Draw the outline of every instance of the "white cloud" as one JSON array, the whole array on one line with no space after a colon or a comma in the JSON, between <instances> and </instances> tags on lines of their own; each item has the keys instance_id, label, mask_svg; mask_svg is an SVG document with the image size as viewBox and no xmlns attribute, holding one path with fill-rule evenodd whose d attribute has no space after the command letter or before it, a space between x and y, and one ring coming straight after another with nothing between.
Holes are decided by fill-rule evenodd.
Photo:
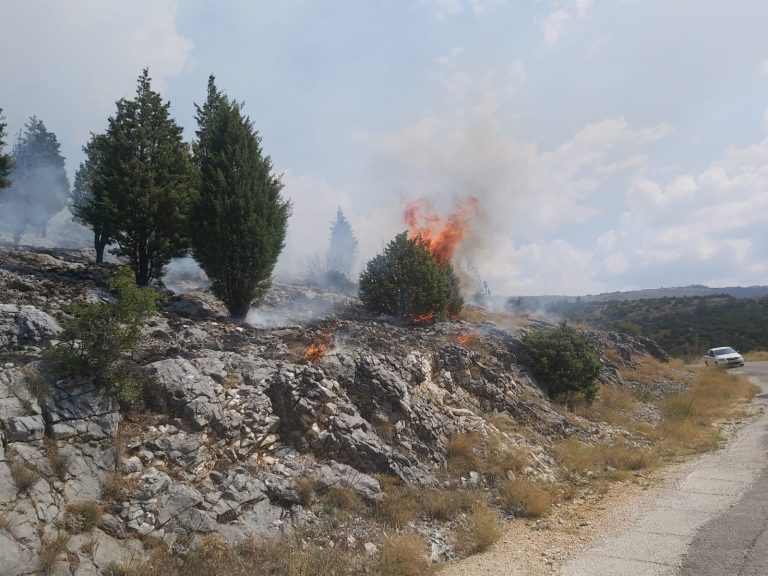
<instances>
[{"instance_id":1,"label":"white cloud","mask_svg":"<svg viewBox=\"0 0 768 576\"><path fill-rule=\"evenodd\" d=\"M162 90L167 80L177 76L193 65L191 40L180 33L177 22L178 0L138 0L127 4L92 0L73 0L66 2L15 2L3 7L3 32L0 36L0 53L14 56L0 59L0 76L13 81L4 82L0 88L0 98L12 129L18 129L27 117L34 114L43 119L70 151L79 149L91 131L103 130L118 98L132 94L135 89L135 80L143 67L148 66L156 88Z\"/></svg>"},{"instance_id":2,"label":"white cloud","mask_svg":"<svg viewBox=\"0 0 768 576\"><path fill-rule=\"evenodd\" d=\"M539 27L545 45L551 48L557 45L566 27L573 17L584 18L594 4L594 0L567 0L554 3L556 7L546 16L539 19ZM596 56L602 48L601 43L605 44L609 38L603 35L602 37L595 40L588 50L589 56Z\"/></svg>"},{"instance_id":3,"label":"white cloud","mask_svg":"<svg viewBox=\"0 0 768 576\"><path fill-rule=\"evenodd\" d=\"M544 41L545 45L551 47L555 46L558 42L566 24L570 20L571 14L566 10L560 9L551 13L540 21L540 28Z\"/></svg>"},{"instance_id":4,"label":"white cloud","mask_svg":"<svg viewBox=\"0 0 768 576\"><path fill-rule=\"evenodd\" d=\"M430 8L434 17L438 19L444 19L448 17L455 16L468 9L477 16L481 15L487 11L492 5L504 3L506 0L419 0L418 4L425 5Z\"/></svg>"}]
</instances>

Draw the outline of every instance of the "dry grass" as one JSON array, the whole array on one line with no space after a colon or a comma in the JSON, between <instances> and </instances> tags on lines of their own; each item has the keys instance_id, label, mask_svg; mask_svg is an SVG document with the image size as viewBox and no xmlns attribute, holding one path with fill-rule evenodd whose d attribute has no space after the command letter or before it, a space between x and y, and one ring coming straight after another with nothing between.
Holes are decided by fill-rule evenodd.
<instances>
[{"instance_id":1,"label":"dry grass","mask_svg":"<svg viewBox=\"0 0 768 576\"><path fill-rule=\"evenodd\" d=\"M508 511L522 517L538 518L548 513L553 503L554 498L551 492L541 487L539 483L526 479L517 479L504 481L499 487L499 497L501 505Z\"/></svg>"},{"instance_id":2,"label":"dry grass","mask_svg":"<svg viewBox=\"0 0 768 576\"><path fill-rule=\"evenodd\" d=\"M30 468L25 465L20 463L17 463L11 466L11 474L16 486L20 492L27 492L37 483L40 478L39 472Z\"/></svg>"},{"instance_id":3,"label":"dry grass","mask_svg":"<svg viewBox=\"0 0 768 576\"><path fill-rule=\"evenodd\" d=\"M508 472L518 473L532 463L530 455L524 450L499 435L485 436L476 432L455 433L446 446L448 470L450 474L457 476L466 476L471 471L476 471L484 475L490 482L495 483L507 477Z\"/></svg>"},{"instance_id":4,"label":"dry grass","mask_svg":"<svg viewBox=\"0 0 768 576\"><path fill-rule=\"evenodd\" d=\"M164 548L157 548L147 561L139 565L133 565L125 569L126 576L208 576L212 575L249 576L256 574L260 576L351 576L358 573L353 565L352 558L347 552L337 549L323 549L310 545L303 545L294 538L287 538L264 541L249 541L235 548L216 537L206 536L201 539L200 545L181 558L174 557Z\"/></svg>"},{"instance_id":5,"label":"dry grass","mask_svg":"<svg viewBox=\"0 0 768 576\"><path fill-rule=\"evenodd\" d=\"M659 406L664 418L662 452L668 456L706 451L715 448L718 443L718 433L712 426L713 422L731 416L738 405L751 399L757 391L757 387L752 384L744 377L715 368L700 371L688 392L669 396L659 402Z\"/></svg>"},{"instance_id":6,"label":"dry grass","mask_svg":"<svg viewBox=\"0 0 768 576\"><path fill-rule=\"evenodd\" d=\"M41 567L46 574L50 573L57 561L59 557L67 548L69 541L69 536L65 531L60 531L55 538L51 538L44 540L38 552Z\"/></svg>"},{"instance_id":7,"label":"dry grass","mask_svg":"<svg viewBox=\"0 0 768 576\"><path fill-rule=\"evenodd\" d=\"M750 362L764 362L768 361L768 351L762 350L758 351L753 351L743 354L745 361Z\"/></svg>"},{"instance_id":8,"label":"dry grass","mask_svg":"<svg viewBox=\"0 0 768 576\"><path fill-rule=\"evenodd\" d=\"M73 533L89 532L96 528L102 515L102 511L98 503L91 501L84 501L68 505L65 518L65 525L68 530Z\"/></svg>"},{"instance_id":9,"label":"dry grass","mask_svg":"<svg viewBox=\"0 0 768 576\"><path fill-rule=\"evenodd\" d=\"M107 476L102 486L101 500L106 505L114 504L119 506L122 502L129 501L138 488L138 484L135 478L128 476L124 476L112 473Z\"/></svg>"},{"instance_id":10,"label":"dry grass","mask_svg":"<svg viewBox=\"0 0 768 576\"><path fill-rule=\"evenodd\" d=\"M479 501L479 495L475 493L465 490L443 490L429 489L422 493L420 499L420 507L423 514L434 519L446 521L452 519L462 512L470 510Z\"/></svg>"},{"instance_id":11,"label":"dry grass","mask_svg":"<svg viewBox=\"0 0 768 576\"><path fill-rule=\"evenodd\" d=\"M316 480L312 477L303 477L295 484L295 490L299 497L301 505L305 508L311 508L317 495L315 485L316 487Z\"/></svg>"},{"instance_id":12,"label":"dry grass","mask_svg":"<svg viewBox=\"0 0 768 576\"><path fill-rule=\"evenodd\" d=\"M653 450L633 447L621 440L612 445L600 442L591 444L585 443L574 437L572 437L554 444L555 456L562 466L570 475L580 476L590 471L595 478L620 479L626 477L627 472L639 470L652 467L657 462L657 455Z\"/></svg>"},{"instance_id":13,"label":"dry grass","mask_svg":"<svg viewBox=\"0 0 768 576\"><path fill-rule=\"evenodd\" d=\"M457 536L457 547L463 554L468 555L476 554L487 549L497 541L502 535L503 531L498 514L484 503L478 503L473 508Z\"/></svg>"},{"instance_id":14,"label":"dry grass","mask_svg":"<svg viewBox=\"0 0 768 576\"><path fill-rule=\"evenodd\" d=\"M647 385L658 379L662 379L679 380L681 373L685 371L686 367L684 361L679 359L673 359L668 362L662 362L650 356L643 356L636 364L635 368L626 368L619 371L624 380L636 382L641 385Z\"/></svg>"},{"instance_id":15,"label":"dry grass","mask_svg":"<svg viewBox=\"0 0 768 576\"><path fill-rule=\"evenodd\" d=\"M401 484L397 484L392 486L385 491L385 497L375 505L375 517L384 525L390 527L399 527L418 517L422 510L422 505L420 495L415 488Z\"/></svg>"},{"instance_id":16,"label":"dry grass","mask_svg":"<svg viewBox=\"0 0 768 576\"><path fill-rule=\"evenodd\" d=\"M426 544L423 536L410 532L392 535L381 544L378 571L382 576L418 576L430 574L435 571L426 556Z\"/></svg>"},{"instance_id":17,"label":"dry grass","mask_svg":"<svg viewBox=\"0 0 768 576\"><path fill-rule=\"evenodd\" d=\"M335 484L322 491L320 497L324 506L347 512L351 512L355 513L359 512L365 507L365 503L358 493L345 484Z\"/></svg>"}]
</instances>

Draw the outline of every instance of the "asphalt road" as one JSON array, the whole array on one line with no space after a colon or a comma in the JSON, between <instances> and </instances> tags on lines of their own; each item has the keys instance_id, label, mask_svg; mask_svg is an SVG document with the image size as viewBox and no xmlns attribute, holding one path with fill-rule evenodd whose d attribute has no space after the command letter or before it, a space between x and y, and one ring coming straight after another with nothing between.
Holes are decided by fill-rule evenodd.
<instances>
[{"instance_id":1,"label":"asphalt road","mask_svg":"<svg viewBox=\"0 0 768 576\"><path fill-rule=\"evenodd\" d=\"M680 576L768 576L768 467L766 467L737 503L701 528L697 533L686 554L679 572ZM761 380L764 393L768 392L768 363L746 365L743 371L756 380ZM764 459L768 453L768 440L762 445L762 455ZM764 440L768 439L764 434Z\"/></svg>"},{"instance_id":2,"label":"asphalt road","mask_svg":"<svg viewBox=\"0 0 768 576\"><path fill-rule=\"evenodd\" d=\"M608 537L566 565L561 572L561 576L768 576L768 411L764 410L762 415L745 426L724 448L702 457L689 474L660 498L655 505L624 530ZM764 408L768 405L768 363L751 363L739 370L764 390L754 402Z\"/></svg>"}]
</instances>

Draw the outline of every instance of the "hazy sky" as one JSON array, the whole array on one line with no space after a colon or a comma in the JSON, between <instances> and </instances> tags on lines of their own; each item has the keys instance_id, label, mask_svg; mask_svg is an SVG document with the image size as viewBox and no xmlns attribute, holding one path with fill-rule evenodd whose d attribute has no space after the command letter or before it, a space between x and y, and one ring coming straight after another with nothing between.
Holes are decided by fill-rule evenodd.
<instances>
[{"instance_id":1,"label":"hazy sky","mask_svg":"<svg viewBox=\"0 0 768 576\"><path fill-rule=\"evenodd\" d=\"M370 258L403 227L403 202L426 197L442 210L468 194L479 198L481 213L465 251L496 294L591 293L609 290L694 284L723 285L768 284L768 2L761 0L277 0L266 1L136 0L125 2L98 0L4 2L0 14L0 105L14 134L33 113L60 137L71 179L90 131L102 131L118 97L132 95L137 74L145 65L190 139L195 131L193 102L203 101L207 76L214 72L221 88L244 104L278 170L284 173L285 193L295 204L281 269L296 268L308 254L324 250L337 205L343 208L359 238L362 258Z\"/></svg>"}]
</instances>

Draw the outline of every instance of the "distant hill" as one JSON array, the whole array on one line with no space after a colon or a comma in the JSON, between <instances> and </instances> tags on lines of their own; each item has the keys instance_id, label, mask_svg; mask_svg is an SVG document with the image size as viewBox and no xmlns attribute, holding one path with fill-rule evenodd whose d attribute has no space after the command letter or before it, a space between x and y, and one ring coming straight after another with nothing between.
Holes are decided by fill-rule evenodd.
<instances>
[{"instance_id":1,"label":"distant hill","mask_svg":"<svg viewBox=\"0 0 768 576\"><path fill-rule=\"evenodd\" d=\"M589 324L602 329L617 330L654 339L671 354L678 356L696 356L704 353L707 348L718 346L731 346L742 352L758 349L768 349L768 297L743 298L720 293L711 295L594 301L588 302L565 301L553 302L546 306L546 311L569 322Z\"/></svg>"},{"instance_id":2,"label":"distant hill","mask_svg":"<svg viewBox=\"0 0 768 576\"><path fill-rule=\"evenodd\" d=\"M544 307L556 302L583 302L631 301L635 300L674 297L684 297L726 295L738 298L755 298L768 296L768 286L728 287L709 287L701 285L691 285L683 287L666 287L624 291L607 292L594 295L568 296L560 295L525 296L509 298L510 301L518 301L530 307Z\"/></svg>"}]
</instances>

